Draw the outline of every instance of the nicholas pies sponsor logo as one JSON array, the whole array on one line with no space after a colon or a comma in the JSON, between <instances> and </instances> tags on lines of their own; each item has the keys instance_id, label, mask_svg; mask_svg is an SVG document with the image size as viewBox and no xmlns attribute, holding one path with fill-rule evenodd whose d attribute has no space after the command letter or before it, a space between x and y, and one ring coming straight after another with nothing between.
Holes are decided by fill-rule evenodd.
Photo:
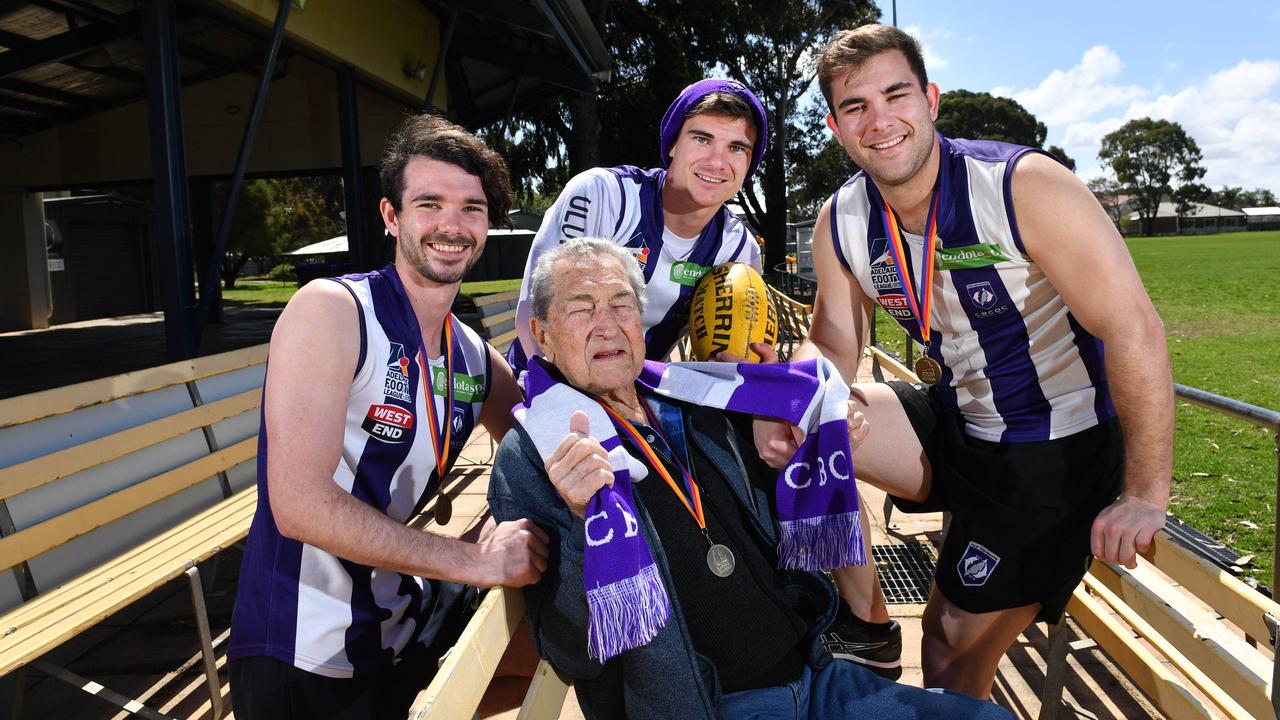
<instances>
[{"instance_id":1,"label":"nicholas pies sponsor logo","mask_svg":"<svg viewBox=\"0 0 1280 720\"><path fill-rule=\"evenodd\" d=\"M413 414L400 406L380 404L370 406L361 428L374 437L389 443L402 443L409 439L409 431L413 428L414 420Z\"/></svg>"}]
</instances>

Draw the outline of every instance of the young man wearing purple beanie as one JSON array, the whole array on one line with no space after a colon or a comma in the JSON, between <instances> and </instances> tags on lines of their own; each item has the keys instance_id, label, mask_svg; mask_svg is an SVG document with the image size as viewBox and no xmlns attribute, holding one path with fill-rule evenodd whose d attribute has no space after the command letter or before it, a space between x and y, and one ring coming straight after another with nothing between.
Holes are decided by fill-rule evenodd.
<instances>
[{"instance_id":1,"label":"young man wearing purple beanie","mask_svg":"<svg viewBox=\"0 0 1280 720\"><path fill-rule=\"evenodd\" d=\"M664 114L660 128L660 152L663 168L644 169L629 165L591 169L572 178L544 218L528 257L517 313L518 342L513 344L509 356L517 370L524 367L526 357L540 353L529 327L530 276L540 256L567 239L588 236L611 238L631 251L644 270L648 301L643 320L648 358L665 359L687 327L691 292L702 275L715 265L738 260L761 270L760 250L750 230L724 206L757 170L766 146L767 124L764 106L746 86L732 79L704 79L685 88Z\"/></svg>"}]
</instances>

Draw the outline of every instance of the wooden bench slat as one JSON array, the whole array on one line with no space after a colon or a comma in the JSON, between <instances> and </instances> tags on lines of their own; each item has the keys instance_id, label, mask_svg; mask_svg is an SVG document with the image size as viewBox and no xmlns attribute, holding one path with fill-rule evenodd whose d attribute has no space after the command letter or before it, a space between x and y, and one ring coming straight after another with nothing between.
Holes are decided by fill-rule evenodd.
<instances>
[{"instance_id":1,"label":"wooden bench slat","mask_svg":"<svg viewBox=\"0 0 1280 720\"><path fill-rule=\"evenodd\" d=\"M1159 577L1144 562L1132 570L1095 561L1090 570L1090 588L1102 585L1136 613L1195 666L1199 668L1227 693L1252 713L1260 717L1271 711L1270 694L1271 663L1241 638L1233 634L1212 614L1193 602L1189 596Z\"/></svg>"},{"instance_id":2,"label":"wooden bench slat","mask_svg":"<svg viewBox=\"0 0 1280 720\"><path fill-rule=\"evenodd\" d=\"M570 679L562 675L552 667L548 661L543 659L539 663L518 714L516 720L551 720L560 717L570 685Z\"/></svg>"},{"instance_id":3,"label":"wooden bench slat","mask_svg":"<svg viewBox=\"0 0 1280 720\"><path fill-rule=\"evenodd\" d=\"M1269 614L1280 620L1280 605L1260 593L1232 575L1174 541L1167 533L1162 531L1156 535L1151 551L1143 555L1163 572L1219 612L1247 634L1273 650L1275 649L1265 618Z\"/></svg>"},{"instance_id":4,"label":"wooden bench slat","mask_svg":"<svg viewBox=\"0 0 1280 720\"><path fill-rule=\"evenodd\" d=\"M133 574L147 572L151 566L164 564L169 557L190 552L183 548L198 547L206 543L211 547L231 534L235 543L235 521L247 511L250 518L256 506L257 486L242 491L194 516L167 531L148 539L119 555L10 610L0 618L0 636L18 627L37 621L42 616L58 612L63 606L78 602L78 595L94 594L114 585L118 587L122 578ZM197 557L201 561L209 556Z\"/></svg>"},{"instance_id":5,"label":"wooden bench slat","mask_svg":"<svg viewBox=\"0 0 1280 720\"><path fill-rule=\"evenodd\" d=\"M1141 637L1147 641L1214 703L1232 718L1246 719L1253 717L1155 628L1136 610L1091 574L1083 583L1108 609L1113 611Z\"/></svg>"},{"instance_id":6,"label":"wooden bench slat","mask_svg":"<svg viewBox=\"0 0 1280 720\"><path fill-rule=\"evenodd\" d=\"M436 720L473 717L512 636L523 617L524 607L522 592L518 589L495 588L490 591L448 655L430 684L414 700L409 713L410 720Z\"/></svg>"},{"instance_id":7,"label":"wooden bench slat","mask_svg":"<svg viewBox=\"0 0 1280 720\"><path fill-rule=\"evenodd\" d=\"M512 320L516 317L516 309L512 309L490 316L485 316L481 318L482 325L487 328L491 328Z\"/></svg>"},{"instance_id":8,"label":"wooden bench slat","mask_svg":"<svg viewBox=\"0 0 1280 720\"><path fill-rule=\"evenodd\" d=\"M0 677L39 657L146 595L165 582L180 576L187 568L208 558L246 536L256 505L256 488L250 488L217 505L166 534L185 534L185 540L168 548L163 557L152 558L145 566L122 566L115 562L110 573L96 569L26 603L0 619Z\"/></svg>"},{"instance_id":9,"label":"wooden bench slat","mask_svg":"<svg viewBox=\"0 0 1280 720\"><path fill-rule=\"evenodd\" d=\"M8 568L41 554L59 545L128 515L214 475L221 470L226 470L255 456L258 438L252 437L221 450L113 493L102 498L0 539L0 568Z\"/></svg>"},{"instance_id":10,"label":"wooden bench slat","mask_svg":"<svg viewBox=\"0 0 1280 720\"><path fill-rule=\"evenodd\" d=\"M518 331L513 329L500 335L490 338L487 342L497 350L504 353L507 348L518 336Z\"/></svg>"},{"instance_id":11,"label":"wooden bench slat","mask_svg":"<svg viewBox=\"0 0 1280 720\"><path fill-rule=\"evenodd\" d=\"M1109 614L1103 604L1089 595L1083 586L1077 586L1068 605L1068 611L1089 637L1123 668L1132 681L1170 718L1201 718L1212 719L1214 715L1206 705L1187 690L1168 668L1153 654L1133 637L1133 633Z\"/></svg>"},{"instance_id":12,"label":"wooden bench slat","mask_svg":"<svg viewBox=\"0 0 1280 720\"><path fill-rule=\"evenodd\" d=\"M8 498L75 473L113 460L259 407L261 389L255 389L214 402L199 406L140 425L21 463L0 469L0 499Z\"/></svg>"},{"instance_id":13,"label":"wooden bench slat","mask_svg":"<svg viewBox=\"0 0 1280 720\"><path fill-rule=\"evenodd\" d=\"M0 400L0 428L61 414L74 410L236 370L263 363L266 359L268 344L262 344L238 350L187 360L97 380L93 380L11 398Z\"/></svg>"},{"instance_id":14,"label":"wooden bench slat","mask_svg":"<svg viewBox=\"0 0 1280 720\"><path fill-rule=\"evenodd\" d=\"M503 292L471 297L472 303L478 308L482 308L486 306L498 303L518 301L520 293L519 290Z\"/></svg>"}]
</instances>

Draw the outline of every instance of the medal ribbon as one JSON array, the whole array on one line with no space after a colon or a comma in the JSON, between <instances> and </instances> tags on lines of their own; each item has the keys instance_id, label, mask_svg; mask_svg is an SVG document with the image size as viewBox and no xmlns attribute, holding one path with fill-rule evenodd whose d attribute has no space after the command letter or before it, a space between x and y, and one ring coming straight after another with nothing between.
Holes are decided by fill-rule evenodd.
<instances>
[{"instance_id":1,"label":"medal ribbon","mask_svg":"<svg viewBox=\"0 0 1280 720\"><path fill-rule=\"evenodd\" d=\"M926 224L926 232L923 257L923 272L918 273L919 290L913 285L906 262L907 252L895 215L887 202L882 200L882 214L889 243L889 248L911 312L917 320L923 342L928 345L930 333L930 316L932 296L932 278L935 266L935 250L937 242L937 222L938 194L936 189L932 195L930 208Z\"/></svg>"},{"instance_id":2,"label":"medal ribbon","mask_svg":"<svg viewBox=\"0 0 1280 720\"><path fill-rule=\"evenodd\" d=\"M430 365L426 360L421 346L418 352L418 362L421 369L426 389L427 400L426 405L432 440L434 444L433 451L436 460L438 481L443 483L446 475L454 403L453 354L452 315L448 315L444 324L442 341L445 366L444 420L443 427L437 421L435 410L435 400L434 385L431 381Z\"/></svg>"},{"instance_id":3,"label":"medal ribbon","mask_svg":"<svg viewBox=\"0 0 1280 720\"><path fill-rule=\"evenodd\" d=\"M699 490L691 474L675 456L675 451L672 447L672 461L680 471L685 487L684 493L655 451L631 423L603 402L597 399L597 401L605 411L632 441L667 485L672 489L684 506L694 518L702 532L706 534L706 521ZM666 439L658 421L653 416L645 401L640 398L640 403L647 417L656 431Z\"/></svg>"}]
</instances>

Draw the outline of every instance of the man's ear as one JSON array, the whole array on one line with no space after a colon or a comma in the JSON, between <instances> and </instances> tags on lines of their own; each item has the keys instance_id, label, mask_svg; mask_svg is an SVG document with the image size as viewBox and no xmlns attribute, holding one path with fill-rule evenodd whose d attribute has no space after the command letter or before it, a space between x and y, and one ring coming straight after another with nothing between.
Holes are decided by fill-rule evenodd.
<instances>
[{"instance_id":1,"label":"man's ear","mask_svg":"<svg viewBox=\"0 0 1280 720\"><path fill-rule=\"evenodd\" d=\"M379 211L388 232L394 237L398 237L399 232L398 227L398 219L396 211L390 200L384 196L380 201L379 206Z\"/></svg>"},{"instance_id":2,"label":"man's ear","mask_svg":"<svg viewBox=\"0 0 1280 720\"><path fill-rule=\"evenodd\" d=\"M550 362L554 363L554 359L548 349L547 340L547 331L546 324L540 321L535 317L531 317L529 322L532 335L540 348L544 357Z\"/></svg>"}]
</instances>

